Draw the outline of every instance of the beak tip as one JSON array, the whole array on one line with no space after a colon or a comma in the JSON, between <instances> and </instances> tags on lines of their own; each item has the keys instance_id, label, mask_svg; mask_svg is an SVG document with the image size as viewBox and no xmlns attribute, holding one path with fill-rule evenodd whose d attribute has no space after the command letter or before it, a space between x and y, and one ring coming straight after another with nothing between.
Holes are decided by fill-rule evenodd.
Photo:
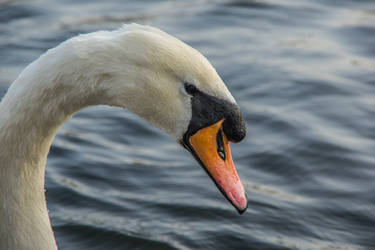
<instances>
[{"instance_id":1,"label":"beak tip","mask_svg":"<svg viewBox=\"0 0 375 250\"><path fill-rule=\"evenodd\" d=\"M243 209L241 209L237 208L237 210L239 214L240 215L245 214L243 213L247 210L247 206Z\"/></svg>"},{"instance_id":2,"label":"beak tip","mask_svg":"<svg viewBox=\"0 0 375 250\"><path fill-rule=\"evenodd\" d=\"M248 201L247 194L245 193L243 201L242 199L241 202L236 205L235 206L235 207L240 215L241 215L247 210L248 206Z\"/></svg>"},{"instance_id":3,"label":"beak tip","mask_svg":"<svg viewBox=\"0 0 375 250\"><path fill-rule=\"evenodd\" d=\"M247 209L248 205L248 198L246 192L239 192L241 193L237 193L237 195L233 196L233 193L230 193L228 197L232 204L236 209L240 215L244 213Z\"/></svg>"}]
</instances>

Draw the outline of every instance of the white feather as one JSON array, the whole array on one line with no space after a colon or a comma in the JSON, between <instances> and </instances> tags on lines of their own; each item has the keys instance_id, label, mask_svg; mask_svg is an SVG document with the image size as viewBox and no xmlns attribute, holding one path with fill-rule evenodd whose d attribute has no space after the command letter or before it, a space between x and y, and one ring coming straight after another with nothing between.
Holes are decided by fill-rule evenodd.
<instances>
[{"instance_id":1,"label":"white feather","mask_svg":"<svg viewBox=\"0 0 375 250\"><path fill-rule=\"evenodd\" d=\"M51 143L59 127L76 112L85 107L92 105L105 104L127 108L168 133L177 140L181 138L189 123L191 116L190 98L182 88L184 81L191 81L200 89L212 95L234 102L233 98L214 69L204 56L194 49L175 38L155 28L135 24L131 24L114 31L102 31L78 36L64 42L57 47L48 51L28 66L12 84L0 105L0 249L57 249L50 223L45 200L44 187L45 164Z\"/></svg>"}]
</instances>

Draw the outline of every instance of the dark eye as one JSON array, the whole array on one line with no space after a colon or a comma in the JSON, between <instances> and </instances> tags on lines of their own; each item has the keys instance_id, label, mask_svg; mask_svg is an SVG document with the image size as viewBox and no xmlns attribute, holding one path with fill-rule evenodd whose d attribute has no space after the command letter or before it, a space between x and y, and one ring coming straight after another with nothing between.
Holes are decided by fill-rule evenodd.
<instances>
[{"instance_id":1,"label":"dark eye","mask_svg":"<svg viewBox=\"0 0 375 250\"><path fill-rule=\"evenodd\" d=\"M198 92L198 90L194 85L189 83L185 83L184 85L185 89L188 94L193 95Z\"/></svg>"}]
</instances>

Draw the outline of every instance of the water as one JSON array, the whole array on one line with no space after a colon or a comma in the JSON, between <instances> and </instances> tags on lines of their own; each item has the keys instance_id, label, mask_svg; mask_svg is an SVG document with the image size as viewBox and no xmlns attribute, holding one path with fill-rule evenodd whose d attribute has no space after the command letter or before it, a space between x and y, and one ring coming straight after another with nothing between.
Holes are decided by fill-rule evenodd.
<instances>
[{"instance_id":1,"label":"water","mask_svg":"<svg viewBox=\"0 0 375 250\"><path fill-rule=\"evenodd\" d=\"M77 34L102 29L115 29L125 22L136 22L157 26L185 41L205 54L217 69L240 105L247 121L248 135L244 141L231 146L236 165L249 197L249 210L241 217L223 197L192 157L167 136L128 111L101 106L85 109L62 127L54 141L49 157L46 176L48 206L59 249L371 249L375 249L375 7L374 1L297 0L233 1L36 1L0 1L0 97L4 94L9 85L26 66L46 50Z\"/></svg>"}]
</instances>

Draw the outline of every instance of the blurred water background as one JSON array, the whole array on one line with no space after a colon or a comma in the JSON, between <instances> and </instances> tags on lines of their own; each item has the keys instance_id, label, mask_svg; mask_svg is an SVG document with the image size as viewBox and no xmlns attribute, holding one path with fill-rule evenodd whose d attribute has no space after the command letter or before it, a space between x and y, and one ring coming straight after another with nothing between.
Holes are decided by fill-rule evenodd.
<instances>
[{"instance_id":1,"label":"blurred water background","mask_svg":"<svg viewBox=\"0 0 375 250\"><path fill-rule=\"evenodd\" d=\"M157 1L41 0L19 1L0 1L0 99L21 70L48 49L77 34L103 29L116 29L124 23L134 22L156 26L176 36L199 50L210 59L237 100L246 118L249 133L244 141L232 146L233 157L249 197L249 210L241 217L225 199L191 156L167 136L126 110L102 106L89 108L77 113L59 132L55 139L48 159L46 177L48 206L59 249L216 249L375 249L375 2L371 0L267 0Z\"/></svg>"}]
</instances>

